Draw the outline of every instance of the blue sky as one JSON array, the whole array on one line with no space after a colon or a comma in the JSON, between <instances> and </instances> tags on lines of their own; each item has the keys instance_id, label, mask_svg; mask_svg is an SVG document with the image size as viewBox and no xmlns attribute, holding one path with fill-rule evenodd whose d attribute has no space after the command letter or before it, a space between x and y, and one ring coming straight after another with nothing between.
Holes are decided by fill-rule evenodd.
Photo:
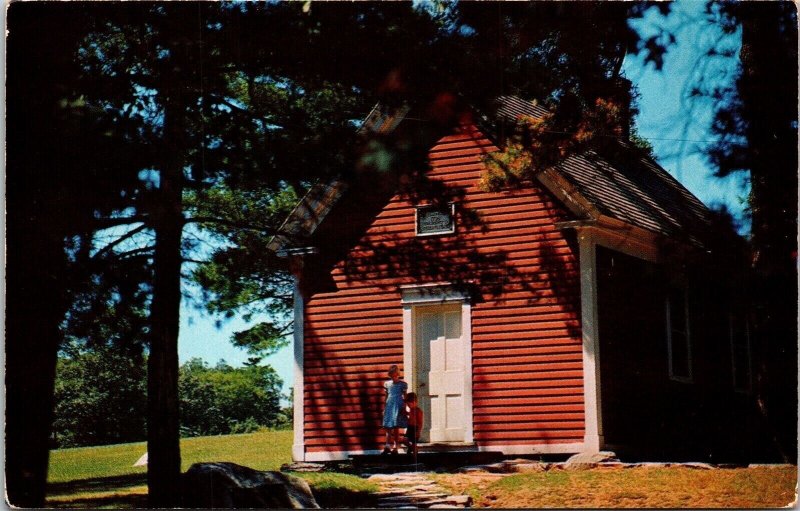
<instances>
[{"instance_id":1,"label":"blue sky","mask_svg":"<svg viewBox=\"0 0 800 511\"><path fill-rule=\"evenodd\" d=\"M677 33L677 41L666 54L662 71L656 71L652 65L644 66L642 57L628 56L622 66L626 76L638 86L641 95L639 103L640 113L637 122L639 134L650 141L661 164L708 206L724 204L741 220L747 190L740 176L733 176L723 180L711 176L712 171L699 150L712 137L707 129L712 118L713 103L701 101L687 101L686 94L698 69L698 59L704 48L716 41L719 35L717 31L700 22L704 2L685 1L674 3L672 15L666 20L656 15L648 16L634 27L646 34L660 24ZM215 323L217 318L209 317L184 300L181 312L179 355L181 364L192 357L200 357L212 365L222 358L235 367L247 361L247 352L233 346L229 340L232 333L248 326L240 319L225 321L218 327ZM264 359L263 363L272 365L284 382L284 393L288 394L292 382L293 358L292 347L288 346L272 356ZM735 70L735 58L721 61L710 67L703 68L701 72L711 74L718 80L729 80ZM740 34L729 37L728 44L736 46L740 40ZM743 221L742 234L747 232L747 223Z\"/></svg>"},{"instance_id":2,"label":"blue sky","mask_svg":"<svg viewBox=\"0 0 800 511\"><path fill-rule=\"evenodd\" d=\"M747 234L750 225L742 215L748 191L742 175L734 175L724 179L712 177L712 170L702 154L702 147L714 138L707 129L713 119L714 103L707 99L688 99L689 89L696 84L696 76L701 73L707 81L729 82L734 79L741 40L741 33L724 36L718 29L703 22L704 1L681 1L673 4L673 10L668 19L658 15L655 8L639 23L633 25L642 34L652 34L655 27L662 26L676 34L676 42L665 55L663 71L656 71L652 64L643 65L644 56L628 56L623 65L624 74L638 87L641 96L639 101L640 113L637 119L637 127L640 135L651 142L659 162L686 187L707 205L712 207L722 204L728 207L741 223L740 234ZM718 48L722 45L737 50L735 58L706 59L702 54L713 45Z\"/></svg>"}]
</instances>

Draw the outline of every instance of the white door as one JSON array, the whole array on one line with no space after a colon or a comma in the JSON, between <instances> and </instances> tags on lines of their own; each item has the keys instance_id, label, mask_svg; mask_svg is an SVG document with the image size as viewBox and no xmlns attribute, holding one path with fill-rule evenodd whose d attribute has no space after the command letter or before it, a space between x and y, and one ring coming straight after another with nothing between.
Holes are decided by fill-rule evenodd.
<instances>
[{"instance_id":1,"label":"white door","mask_svg":"<svg viewBox=\"0 0 800 511\"><path fill-rule=\"evenodd\" d=\"M417 362L415 372L420 403L426 418L421 440L433 442L463 442L465 438L465 357L466 341L463 334L461 305L446 306L417 307L417 334L416 341Z\"/></svg>"}]
</instances>

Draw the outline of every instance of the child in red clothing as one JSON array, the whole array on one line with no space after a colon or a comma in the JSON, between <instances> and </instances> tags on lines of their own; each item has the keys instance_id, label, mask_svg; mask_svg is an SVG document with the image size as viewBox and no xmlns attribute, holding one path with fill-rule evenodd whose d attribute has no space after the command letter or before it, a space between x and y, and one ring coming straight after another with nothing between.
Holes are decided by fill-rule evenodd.
<instances>
[{"instance_id":1,"label":"child in red clothing","mask_svg":"<svg viewBox=\"0 0 800 511\"><path fill-rule=\"evenodd\" d=\"M406 439L405 443L408 448L408 453L412 453L417 454L419 440L421 431L424 424L424 413L418 406L416 393L407 393L405 402L407 406L408 419L407 420L408 426L405 433Z\"/></svg>"}]
</instances>

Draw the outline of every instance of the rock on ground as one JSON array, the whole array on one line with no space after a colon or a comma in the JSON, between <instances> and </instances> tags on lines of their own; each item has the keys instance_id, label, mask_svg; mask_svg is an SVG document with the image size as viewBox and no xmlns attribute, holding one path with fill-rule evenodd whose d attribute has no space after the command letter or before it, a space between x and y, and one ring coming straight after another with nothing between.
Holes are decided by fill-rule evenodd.
<instances>
[{"instance_id":1,"label":"rock on ground","mask_svg":"<svg viewBox=\"0 0 800 511\"><path fill-rule=\"evenodd\" d=\"M382 509L414 509L437 508L463 508L471 506L471 497L464 495L450 495L442 488L422 474L416 473L401 473L397 474L373 474L367 480L378 484L380 489L378 493L377 508Z\"/></svg>"},{"instance_id":2,"label":"rock on ground","mask_svg":"<svg viewBox=\"0 0 800 511\"><path fill-rule=\"evenodd\" d=\"M322 463L304 462L294 462L288 463L282 465L280 470L283 472L289 471L300 472L324 472L326 469L326 465Z\"/></svg>"},{"instance_id":3,"label":"rock on ground","mask_svg":"<svg viewBox=\"0 0 800 511\"><path fill-rule=\"evenodd\" d=\"M610 451L601 451L594 453L579 453L572 456L564 463L564 469L569 470L583 470L597 467L599 463L610 462L618 462L618 460L615 453Z\"/></svg>"},{"instance_id":4,"label":"rock on ground","mask_svg":"<svg viewBox=\"0 0 800 511\"><path fill-rule=\"evenodd\" d=\"M541 472L549 470L554 464L527 460L529 459L520 458L489 464L468 466L460 468L457 472L466 474L477 473L509 474L514 473L537 472Z\"/></svg>"},{"instance_id":5,"label":"rock on ground","mask_svg":"<svg viewBox=\"0 0 800 511\"><path fill-rule=\"evenodd\" d=\"M319 508L308 484L302 479L278 472L259 471L229 462L195 463L182 475L182 507L195 508L280 508L287 509Z\"/></svg>"}]
</instances>

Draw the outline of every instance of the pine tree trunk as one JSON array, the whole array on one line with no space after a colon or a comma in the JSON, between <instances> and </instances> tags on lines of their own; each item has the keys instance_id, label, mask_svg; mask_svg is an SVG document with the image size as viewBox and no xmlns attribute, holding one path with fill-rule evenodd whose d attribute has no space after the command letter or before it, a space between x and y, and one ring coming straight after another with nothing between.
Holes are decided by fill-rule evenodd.
<instances>
[{"instance_id":1,"label":"pine tree trunk","mask_svg":"<svg viewBox=\"0 0 800 511\"><path fill-rule=\"evenodd\" d=\"M59 59L65 54L52 49L68 47L78 25L66 15L52 17L60 24L44 25L62 27L65 20L69 27L50 38L42 38L40 5L11 5L7 11L9 27L14 27L7 40L7 97L14 99L7 103L7 125L14 128L7 130L6 220L5 397L5 479L8 502L15 507L42 508L45 502L57 352L62 336L60 329L68 306L65 292L68 263L64 248L64 238L77 229L76 210L65 211L56 204L62 204L59 152L48 142L61 135L51 119L60 94L55 84L63 85L63 67L59 67Z\"/></svg>"},{"instance_id":2,"label":"pine tree trunk","mask_svg":"<svg viewBox=\"0 0 800 511\"><path fill-rule=\"evenodd\" d=\"M758 281L753 298L758 308L755 335L759 342L760 360L756 380L756 394L760 411L764 416L782 457L787 462L796 459L797 453L797 280L797 130L797 33L794 5L781 3L757 4L744 2L736 6L742 25L742 76L737 84L747 128L751 188L750 203L752 218L752 244L755 252L754 265Z\"/></svg>"},{"instance_id":3,"label":"pine tree trunk","mask_svg":"<svg viewBox=\"0 0 800 511\"><path fill-rule=\"evenodd\" d=\"M179 331L181 260L183 161L180 141L185 138L183 117L184 113L180 105L180 99L176 96L168 96L164 117L165 140L164 145L168 152L160 176L160 205L155 217L156 243L154 262L154 276L153 299L151 311L151 342L148 366L148 482L150 507L177 507L180 502L180 462L178 384L178 337Z\"/></svg>"},{"instance_id":4,"label":"pine tree trunk","mask_svg":"<svg viewBox=\"0 0 800 511\"><path fill-rule=\"evenodd\" d=\"M7 304L6 313L6 426L5 430L7 498L12 506L28 508L44 508L48 465L50 430L53 418L53 397L57 351L61 334L58 327L64 318L64 303L59 282L63 277L65 260L62 241L46 231L40 218L22 214L30 208L9 208Z\"/></svg>"}]
</instances>

